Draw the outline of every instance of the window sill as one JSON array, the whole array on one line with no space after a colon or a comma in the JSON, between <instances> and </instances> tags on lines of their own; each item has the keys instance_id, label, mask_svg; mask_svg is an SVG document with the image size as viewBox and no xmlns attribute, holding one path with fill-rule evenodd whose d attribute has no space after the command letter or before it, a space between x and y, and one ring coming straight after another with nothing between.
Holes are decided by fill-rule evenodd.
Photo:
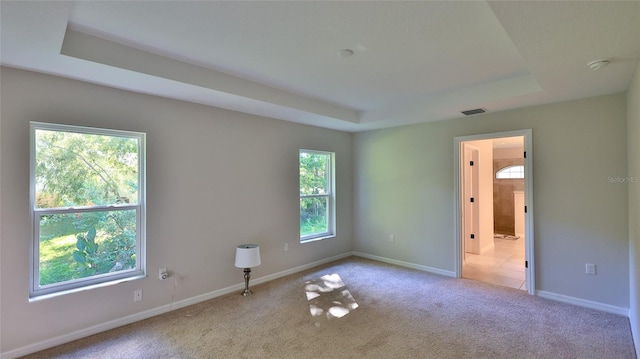
<instances>
[{"instance_id":1,"label":"window sill","mask_svg":"<svg viewBox=\"0 0 640 359\"><path fill-rule=\"evenodd\" d=\"M318 237L314 237L306 239L300 239L300 243L303 243L301 244L312 242L319 241L332 238L334 238L337 236L334 234L328 234Z\"/></svg>"},{"instance_id":2,"label":"window sill","mask_svg":"<svg viewBox=\"0 0 640 359\"><path fill-rule=\"evenodd\" d=\"M43 294L34 294L30 296L29 301L30 303L53 298L64 295L71 294L94 289L104 287L110 286L125 282L146 278L146 274L139 274L141 275L130 276L132 277L121 278L110 281L85 286L77 288L62 290L56 292Z\"/></svg>"}]
</instances>

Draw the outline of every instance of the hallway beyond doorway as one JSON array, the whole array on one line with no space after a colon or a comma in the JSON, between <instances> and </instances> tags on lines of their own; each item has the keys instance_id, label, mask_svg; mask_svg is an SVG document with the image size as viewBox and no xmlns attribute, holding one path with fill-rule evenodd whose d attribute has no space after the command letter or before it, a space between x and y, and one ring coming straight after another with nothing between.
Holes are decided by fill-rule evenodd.
<instances>
[{"instance_id":1,"label":"hallway beyond doorway","mask_svg":"<svg viewBox=\"0 0 640 359\"><path fill-rule=\"evenodd\" d=\"M467 253L466 262L463 266L462 271L462 277L494 284L523 290L527 290L525 279L525 253L524 238L512 239L495 237L494 240L494 247L478 255Z\"/></svg>"},{"instance_id":2,"label":"hallway beyond doorway","mask_svg":"<svg viewBox=\"0 0 640 359\"><path fill-rule=\"evenodd\" d=\"M456 194L454 201L456 215L455 234L456 277L473 279L524 290L531 295L536 295L534 245L533 168L532 129L454 137L455 180ZM478 191L465 191L469 168L478 167ZM465 151L470 145L479 149L478 161L465 157ZM496 188L496 182L506 185L524 179L524 185L512 189ZM477 211L470 213L467 209L468 203L477 203ZM507 213L513 213L513 226L504 226L507 222ZM493 238L498 233L520 238ZM513 205L507 206L502 199L513 199ZM502 211L496 211L496 191L499 195L497 207ZM507 249L511 246L520 245L519 250ZM478 243L471 246L467 245L469 239ZM473 223L476 218L475 212L479 214L478 223ZM496 227L496 217L503 222Z\"/></svg>"}]
</instances>

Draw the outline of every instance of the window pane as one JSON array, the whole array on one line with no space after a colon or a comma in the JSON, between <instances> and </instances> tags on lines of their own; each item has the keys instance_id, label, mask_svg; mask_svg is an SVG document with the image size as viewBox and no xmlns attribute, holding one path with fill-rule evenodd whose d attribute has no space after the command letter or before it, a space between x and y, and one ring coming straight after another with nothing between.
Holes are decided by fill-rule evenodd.
<instances>
[{"instance_id":1,"label":"window pane","mask_svg":"<svg viewBox=\"0 0 640 359\"><path fill-rule=\"evenodd\" d=\"M327 233L329 231L328 224L328 204L329 198L324 196L320 197L302 198L300 200L300 233L301 237L317 234Z\"/></svg>"},{"instance_id":2,"label":"window pane","mask_svg":"<svg viewBox=\"0 0 640 359\"><path fill-rule=\"evenodd\" d=\"M36 208L43 208L103 205L123 203L138 203L138 165L139 159L137 138L36 129L35 135L35 158Z\"/></svg>"},{"instance_id":3,"label":"window pane","mask_svg":"<svg viewBox=\"0 0 640 359\"><path fill-rule=\"evenodd\" d=\"M333 153L327 152L308 150L300 150L299 155L299 182L300 204L300 236L302 241L329 236L335 234L335 215L333 185Z\"/></svg>"},{"instance_id":4,"label":"window pane","mask_svg":"<svg viewBox=\"0 0 640 359\"><path fill-rule=\"evenodd\" d=\"M524 166L522 165L513 165L500 169L496 174L496 178L499 179L523 179L524 177Z\"/></svg>"},{"instance_id":5,"label":"window pane","mask_svg":"<svg viewBox=\"0 0 640 359\"><path fill-rule=\"evenodd\" d=\"M108 273L136 268L137 247L136 242L136 209L126 210L85 212L45 215L40 216L39 225L39 285L43 286Z\"/></svg>"},{"instance_id":6,"label":"window pane","mask_svg":"<svg viewBox=\"0 0 640 359\"><path fill-rule=\"evenodd\" d=\"M330 155L326 154L305 152L300 152L300 195L325 194L329 193L328 187L329 183L328 179L329 173L329 164Z\"/></svg>"}]
</instances>

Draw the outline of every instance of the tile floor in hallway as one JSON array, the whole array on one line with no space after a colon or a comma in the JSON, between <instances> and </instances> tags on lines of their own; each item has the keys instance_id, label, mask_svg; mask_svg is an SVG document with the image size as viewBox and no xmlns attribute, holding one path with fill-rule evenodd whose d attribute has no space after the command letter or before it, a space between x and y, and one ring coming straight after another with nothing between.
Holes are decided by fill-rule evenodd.
<instances>
[{"instance_id":1,"label":"tile floor in hallway","mask_svg":"<svg viewBox=\"0 0 640 359\"><path fill-rule=\"evenodd\" d=\"M525 253L524 238L514 239L494 238L494 247L478 255L467 253L465 262L463 266L463 277L476 280L523 290L526 290L525 277Z\"/></svg>"}]
</instances>

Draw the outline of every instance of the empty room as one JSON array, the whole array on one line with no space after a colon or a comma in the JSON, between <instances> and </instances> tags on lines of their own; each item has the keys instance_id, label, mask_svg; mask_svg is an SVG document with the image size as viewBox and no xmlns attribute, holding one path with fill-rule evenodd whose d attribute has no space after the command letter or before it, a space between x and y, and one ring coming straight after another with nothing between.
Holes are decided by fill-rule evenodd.
<instances>
[{"instance_id":1,"label":"empty room","mask_svg":"<svg viewBox=\"0 0 640 359\"><path fill-rule=\"evenodd\" d=\"M1 1L0 11L0 358L638 358L640 352L640 1Z\"/></svg>"}]
</instances>

